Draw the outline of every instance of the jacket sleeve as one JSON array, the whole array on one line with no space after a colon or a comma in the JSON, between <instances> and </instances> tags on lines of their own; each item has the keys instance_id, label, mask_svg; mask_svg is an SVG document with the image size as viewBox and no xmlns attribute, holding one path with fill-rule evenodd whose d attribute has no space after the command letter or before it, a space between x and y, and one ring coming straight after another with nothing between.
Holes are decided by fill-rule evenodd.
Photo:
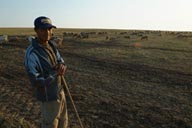
<instances>
[{"instance_id":1,"label":"jacket sleeve","mask_svg":"<svg viewBox=\"0 0 192 128\"><path fill-rule=\"evenodd\" d=\"M54 80L56 78L52 76L47 77L49 78L44 78L43 75L43 73L41 69L42 69L39 61L37 55L36 57L35 53L31 53L31 54L27 56L26 54L25 63L25 67L29 77L31 84L36 87L42 87L50 85Z\"/></svg>"}]
</instances>

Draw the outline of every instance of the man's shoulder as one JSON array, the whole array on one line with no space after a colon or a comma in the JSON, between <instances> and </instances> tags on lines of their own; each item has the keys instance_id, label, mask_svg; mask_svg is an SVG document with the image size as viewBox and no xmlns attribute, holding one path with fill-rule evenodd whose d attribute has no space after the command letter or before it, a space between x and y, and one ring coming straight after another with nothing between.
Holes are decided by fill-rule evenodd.
<instances>
[{"instance_id":1,"label":"man's shoulder","mask_svg":"<svg viewBox=\"0 0 192 128\"><path fill-rule=\"evenodd\" d=\"M49 42L50 46L52 46L52 47L56 48L56 44L54 40L50 39Z\"/></svg>"},{"instance_id":2,"label":"man's shoulder","mask_svg":"<svg viewBox=\"0 0 192 128\"><path fill-rule=\"evenodd\" d=\"M25 54L27 57L31 56L31 54L32 56L35 50L34 46L31 44L27 47Z\"/></svg>"},{"instance_id":3,"label":"man's shoulder","mask_svg":"<svg viewBox=\"0 0 192 128\"><path fill-rule=\"evenodd\" d=\"M31 44L27 47L26 51L28 52L32 52L35 48L35 47L39 47L38 46L36 38L33 38L29 43Z\"/></svg>"},{"instance_id":4,"label":"man's shoulder","mask_svg":"<svg viewBox=\"0 0 192 128\"><path fill-rule=\"evenodd\" d=\"M32 44L31 44L27 47L26 52L31 52L34 48Z\"/></svg>"}]
</instances>

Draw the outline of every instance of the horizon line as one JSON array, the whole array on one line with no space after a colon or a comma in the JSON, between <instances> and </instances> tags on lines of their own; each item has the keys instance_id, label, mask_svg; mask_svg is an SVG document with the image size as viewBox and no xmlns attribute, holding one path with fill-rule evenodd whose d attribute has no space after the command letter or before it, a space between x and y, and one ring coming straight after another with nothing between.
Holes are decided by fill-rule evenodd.
<instances>
[{"instance_id":1,"label":"horizon line","mask_svg":"<svg viewBox=\"0 0 192 128\"><path fill-rule=\"evenodd\" d=\"M93 29L94 30L118 30L127 31L125 30L130 31L161 31L176 32L192 32L192 30L171 30L165 29L167 30L163 29L135 29L121 28L85 28L81 27L83 28L80 28L76 27L78 28L68 27L58 27L55 29L76 29L89 30ZM34 27L0 27L0 29L34 29Z\"/></svg>"}]
</instances>

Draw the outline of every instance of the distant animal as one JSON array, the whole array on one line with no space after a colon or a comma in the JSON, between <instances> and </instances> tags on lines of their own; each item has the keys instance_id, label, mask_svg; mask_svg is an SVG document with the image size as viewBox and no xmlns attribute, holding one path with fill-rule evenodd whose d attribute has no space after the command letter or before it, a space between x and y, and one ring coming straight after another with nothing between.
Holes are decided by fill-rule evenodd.
<instances>
[{"instance_id":1,"label":"distant animal","mask_svg":"<svg viewBox=\"0 0 192 128\"><path fill-rule=\"evenodd\" d=\"M0 42L7 42L8 40L8 36L6 35L0 35Z\"/></svg>"},{"instance_id":2,"label":"distant animal","mask_svg":"<svg viewBox=\"0 0 192 128\"><path fill-rule=\"evenodd\" d=\"M148 40L148 36L143 36L142 35L141 40Z\"/></svg>"},{"instance_id":3,"label":"distant animal","mask_svg":"<svg viewBox=\"0 0 192 128\"><path fill-rule=\"evenodd\" d=\"M80 34L80 38L88 38L89 36L89 34L85 32L81 32Z\"/></svg>"},{"instance_id":4,"label":"distant animal","mask_svg":"<svg viewBox=\"0 0 192 128\"><path fill-rule=\"evenodd\" d=\"M124 38L129 39L130 39L130 36L124 36Z\"/></svg>"},{"instance_id":5,"label":"distant animal","mask_svg":"<svg viewBox=\"0 0 192 128\"><path fill-rule=\"evenodd\" d=\"M59 48L61 45L62 47L62 39L58 37L51 37L51 39L49 40L54 41L52 42L56 44L55 45Z\"/></svg>"},{"instance_id":6,"label":"distant animal","mask_svg":"<svg viewBox=\"0 0 192 128\"><path fill-rule=\"evenodd\" d=\"M127 32L120 32L120 36L121 35L127 34Z\"/></svg>"},{"instance_id":7,"label":"distant animal","mask_svg":"<svg viewBox=\"0 0 192 128\"><path fill-rule=\"evenodd\" d=\"M178 38L188 38L192 37L192 35L179 34L177 37Z\"/></svg>"},{"instance_id":8,"label":"distant animal","mask_svg":"<svg viewBox=\"0 0 192 128\"><path fill-rule=\"evenodd\" d=\"M108 40L110 37L107 35L105 39L106 40Z\"/></svg>"},{"instance_id":9,"label":"distant animal","mask_svg":"<svg viewBox=\"0 0 192 128\"><path fill-rule=\"evenodd\" d=\"M104 35L108 33L106 32L99 32L96 34L100 35Z\"/></svg>"},{"instance_id":10,"label":"distant animal","mask_svg":"<svg viewBox=\"0 0 192 128\"><path fill-rule=\"evenodd\" d=\"M18 42L19 40L18 36L9 36L8 38L9 42Z\"/></svg>"}]
</instances>

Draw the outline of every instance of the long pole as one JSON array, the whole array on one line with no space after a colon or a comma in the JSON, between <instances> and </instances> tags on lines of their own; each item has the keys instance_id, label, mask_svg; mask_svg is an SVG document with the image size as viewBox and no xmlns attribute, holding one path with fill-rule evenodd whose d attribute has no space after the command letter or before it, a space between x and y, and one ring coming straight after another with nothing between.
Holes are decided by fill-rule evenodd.
<instances>
[{"instance_id":1,"label":"long pole","mask_svg":"<svg viewBox=\"0 0 192 128\"><path fill-rule=\"evenodd\" d=\"M65 80L64 76L62 76L62 82L63 82L67 92L71 101L73 107L76 115L79 121L81 128L84 128L81 120L78 113L73 100L70 92L67 84Z\"/></svg>"}]
</instances>

